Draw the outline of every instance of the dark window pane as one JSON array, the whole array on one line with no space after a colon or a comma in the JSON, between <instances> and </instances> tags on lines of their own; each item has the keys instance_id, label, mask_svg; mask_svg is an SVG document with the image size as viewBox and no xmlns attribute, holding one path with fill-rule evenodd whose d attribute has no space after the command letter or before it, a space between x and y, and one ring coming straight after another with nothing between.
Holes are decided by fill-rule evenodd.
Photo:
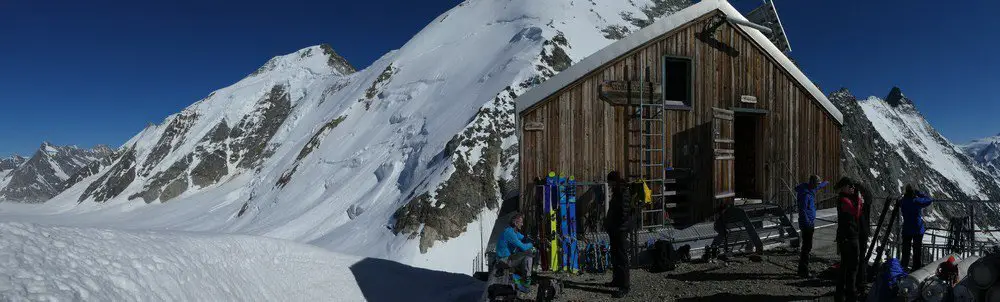
<instances>
[{"instance_id":1,"label":"dark window pane","mask_svg":"<svg viewBox=\"0 0 1000 302\"><path fill-rule=\"evenodd\" d=\"M691 100L691 61L687 59L671 58L664 59L664 99L667 101L679 101L689 105Z\"/></svg>"}]
</instances>

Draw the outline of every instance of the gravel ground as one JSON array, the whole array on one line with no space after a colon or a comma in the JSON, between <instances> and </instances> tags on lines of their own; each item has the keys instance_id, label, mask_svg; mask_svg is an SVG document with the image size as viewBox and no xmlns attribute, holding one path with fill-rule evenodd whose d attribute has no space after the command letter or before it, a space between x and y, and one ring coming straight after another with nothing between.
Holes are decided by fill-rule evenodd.
<instances>
[{"instance_id":1,"label":"gravel ground","mask_svg":"<svg viewBox=\"0 0 1000 302\"><path fill-rule=\"evenodd\" d=\"M675 271L656 273L637 269L631 271L631 293L623 299L615 299L611 297L614 289L601 285L610 281L611 273L575 275L542 273L539 278L555 278L563 281L565 285L564 291L558 301L724 301L728 302L757 301L832 301L835 285L833 281L817 278L805 279L795 275L798 258L797 249L779 248L765 252L762 262L752 262L745 256L736 256L726 261L717 260L712 262L700 261L680 264ZM838 258L831 243L834 228L825 228L817 231L812 261L810 265L811 270L815 275L831 266ZM534 298L536 293L532 292L528 297Z\"/></svg>"}]
</instances>

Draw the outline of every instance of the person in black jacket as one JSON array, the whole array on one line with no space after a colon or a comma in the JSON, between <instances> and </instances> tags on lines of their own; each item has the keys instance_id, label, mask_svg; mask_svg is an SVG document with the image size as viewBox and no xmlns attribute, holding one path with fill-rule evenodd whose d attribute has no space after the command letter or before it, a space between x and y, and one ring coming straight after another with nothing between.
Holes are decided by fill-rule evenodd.
<instances>
[{"instance_id":1,"label":"person in black jacket","mask_svg":"<svg viewBox=\"0 0 1000 302\"><path fill-rule=\"evenodd\" d=\"M835 301L855 301L858 297L856 290L856 281L860 257L859 234L859 221L861 214L861 204L854 186L854 182L845 176L837 183L836 188L840 191L838 205L838 224L836 238L837 247L841 258L840 265L840 272L836 284Z\"/></svg>"},{"instance_id":2,"label":"person in black jacket","mask_svg":"<svg viewBox=\"0 0 1000 302\"><path fill-rule=\"evenodd\" d=\"M863 185L859 181L854 184L858 202L861 208L859 223L859 265L855 284L858 295L863 295L865 291L865 286L868 282L867 278L868 274L868 260L866 257L867 249L870 237L871 225L871 205L873 201L870 191Z\"/></svg>"},{"instance_id":3,"label":"person in black jacket","mask_svg":"<svg viewBox=\"0 0 1000 302\"><path fill-rule=\"evenodd\" d=\"M628 189L628 185L617 171L613 171L608 174L607 179L608 183L611 188L612 195L609 204L609 209L607 214L606 231L608 232L610 241L610 250L613 273L612 281L608 285L612 287L617 287L618 291L614 295L615 298L620 298L626 296L630 290L630 286L629 265L627 255L627 234L632 228L631 212L629 210Z\"/></svg>"}]
</instances>

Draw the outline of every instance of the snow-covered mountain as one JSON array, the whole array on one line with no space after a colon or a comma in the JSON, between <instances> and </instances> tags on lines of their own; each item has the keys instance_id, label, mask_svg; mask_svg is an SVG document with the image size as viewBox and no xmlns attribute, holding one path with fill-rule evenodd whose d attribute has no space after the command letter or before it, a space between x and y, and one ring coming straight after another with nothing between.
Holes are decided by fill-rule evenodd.
<instances>
[{"instance_id":1,"label":"snow-covered mountain","mask_svg":"<svg viewBox=\"0 0 1000 302\"><path fill-rule=\"evenodd\" d=\"M492 229L502 199L515 193L517 162L513 98L590 54L661 17L691 4L686 0L510 0L468 0L439 16L399 49L388 53L365 69L357 71L328 45L315 46L274 58L239 82L218 90L161 123L142 130L117 150L111 160L98 164L69 188L40 207L0 205L2 219L118 228L255 234L309 243L346 254L385 258L439 270L468 273L483 244L483 233Z\"/></svg>"},{"instance_id":2,"label":"snow-covered mountain","mask_svg":"<svg viewBox=\"0 0 1000 302\"><path fill-rule=\"evenodd\" d=\"M12 156L7 158L0 158L0 179L3 179L6 174L15 169L26 161L27 159L21 156L17 155Z\"/></svg>"},{"instance_id":3,"label":"snow-covered mountain","mask_svg":"<svg viewBox=\"0 0 1000 302\"><path fill-rule=\"evenodd\" d=\"M0 160L0 202L7 201L36 203L45 201L59 193L72 184L78 173L93 163L102 161L110 157L113 152L109 147L100 145L91 149L85 149L74 146L55 146L45 141L34 154L28 159L18 156Z\"/></svg>"},{"instance_id":4,"label":"snow-covered mountain","mask_svg":"<svg viewBox=\"0 0 1000 302\"><path fill-rule=\"evenodd\" d=\"M6 158L0 158L0 190L5 187L7 182L8 182L7 177L10 173L26 161L28 159L18 155L14 155Z\"/></svg>"},{"instance_id":5,"label":"snow-covered mountain","mask_svg":"<svg viewBox=\"0 0 1000 302\"><path fill-rule=\"evenodd\" d=\"M845 174L867 184L877 197L899 196L905 183L916 185L918 189L930 192L937 199L974 200L1000 200L1000 180L970 158L958 147L939 134L926 120L917 109L913 101L905 97L899 88L894 87L885 99L872 96L865 99L857 99L845 88L831 94L829 98L844 114L842 165ZM967 206L958 204L940 204L933 209L937 218L966 216ZM1000 225L998 221L981 219L980 224L993 226ZM987 210L999 214L994 207L982 207L979 211Z\"/></svg>"},{"instance_id":6,"label":"snow-covered mountain","mask_svg":"<svg viewBox=\"0 0 1000 302\"><path fill-rule=\"evenodd\" d=\"M1000 133L999 135L976 140L966 145L962 146L963 150L978 163L994 172L1000 178Z\"/></svg>"}]
</instances>

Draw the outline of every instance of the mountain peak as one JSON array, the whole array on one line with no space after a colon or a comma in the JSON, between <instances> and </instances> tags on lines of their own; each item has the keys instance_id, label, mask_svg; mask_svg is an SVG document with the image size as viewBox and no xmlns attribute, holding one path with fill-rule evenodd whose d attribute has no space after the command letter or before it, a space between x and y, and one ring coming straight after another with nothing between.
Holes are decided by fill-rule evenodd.
<instances>
[{"instance_id":1,"label":"mountain peak","mask_svg":"<svg viewBox=\"0 0 1000 302\"><path fill-rule=\"evenodd\" d=\"M845 87L843 87L839 89L831 93L830 92L830 97L835 98L842 98L846 99L854 97L852 93Z\"/></svg>"},{"instance_id":2,"label":"mountain peak","mask_svg":"<svg viewBox=\"0 0 1000 302\"><path fill-rule=\"evenodd\" d=\"M356 72L356 70L346 59L341 56L327 43L324 43L318 46L328 58L327 63L330 66L338 70L343 74L350 74Z\"/></svg>"},{"instance_id":3,"label":"mountain peak","mask_svg":"<svg viewBox=\"0 0 1000 302\"><path fill-rule=\"evenodd\" d=\"M42 153L51 154L55 154L59 152L59 147L56 146L47 141L43 141L38 150L38 152Z\"/></svg>"},{"instance_id":4,"label":"mountain peak","mask_svg":"<svg viewBox=\"0 0 1000 302\"><path fill-rule=\"evenodd\" d=\"M894 86L891 90L887 96L885 100L888 104L894 107L899 106L905 104L912 104L912 101L905 97L902 93L900 88Z\"/></svg>"},{"instance_id":5,"label":"mountain peak","mask_svg":"<svg viewBox=\"0 0 1000 302\"><path fill-rule=\"evenodd\" d=\"M325 74L332 73L343 75L348 75L357 71L346 59L337 54L328 43L304 48L290 54L273 57L257 70L249 76L251 77L281 69L289 69L302 68L310 70L313 73Z\"/></svg>"}]
</instances>

